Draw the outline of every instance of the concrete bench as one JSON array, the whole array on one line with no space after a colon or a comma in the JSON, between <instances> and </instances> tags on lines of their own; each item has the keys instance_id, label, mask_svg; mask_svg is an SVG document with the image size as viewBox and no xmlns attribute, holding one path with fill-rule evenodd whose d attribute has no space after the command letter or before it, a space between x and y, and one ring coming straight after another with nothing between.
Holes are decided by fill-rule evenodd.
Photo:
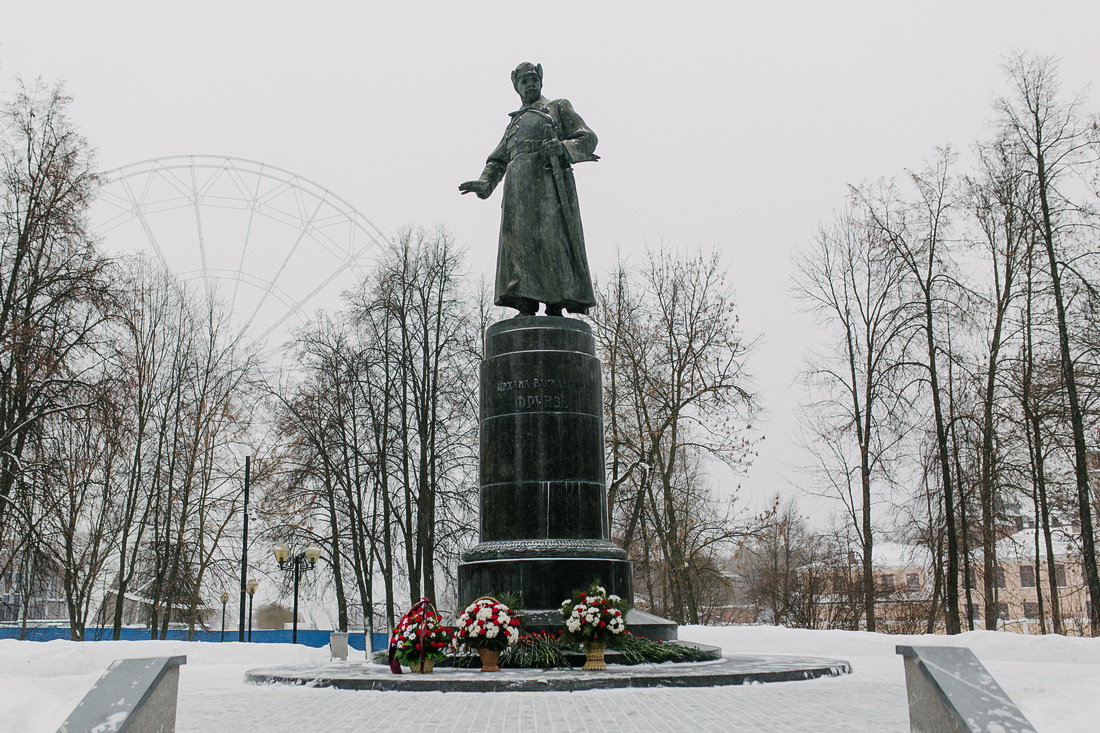
<instances>
[{"instance_id":1,"label":"concrete bench","mask_svg":"<svg viewBox=\"0 0 1100 733\"><path fill-rule=\"evenodd\" d=\"M911 731L915 733L974 732L1032 733L1036 730L971 651L964 647L932 646L899 646L895 650L904 657L905 672Z\"/></svg>"},{"instance_id":2,"label":"concrete bench","mask_svg":"<svg viewBox=\"0 0 1100 733\"><path fill-rule=\"evenodd\" d=\"M186 663L186 656L116 660L110 664L106 672L101 676L60 727L57 733L166 733L173 733L175 729L179 671L179 666Z\"/></svg>"}]
</instances>

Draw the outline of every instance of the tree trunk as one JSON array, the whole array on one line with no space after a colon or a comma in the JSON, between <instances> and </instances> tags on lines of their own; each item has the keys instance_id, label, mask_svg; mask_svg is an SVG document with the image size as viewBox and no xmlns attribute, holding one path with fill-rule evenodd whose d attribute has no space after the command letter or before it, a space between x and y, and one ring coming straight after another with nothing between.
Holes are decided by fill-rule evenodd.
<instances>
[{"instance_id":1,"label":"tree trunk","mask_svg":"<svg viewBox=\"0 0 1100 733\"><path fill-rule=\"evenodd\" d=\"M1078 395L1076 377L1069 339L1069 333L1061 284L1061 276L1056 257L1048 194L1049 185L1041 141L1039 139L1037 161L1038 188L1042 214L1042 232L1054 294L1062 366L1067 400L1069 405L1074 449L1074 463L1084 571L1089 593L1090 627L1093 636L1100 636L1100 575L1097 564L1087 467L1084 423ZM1042 126L1037 112L1034 119L1036 131L1041 130Z\"/></svg>"}]
</instances>

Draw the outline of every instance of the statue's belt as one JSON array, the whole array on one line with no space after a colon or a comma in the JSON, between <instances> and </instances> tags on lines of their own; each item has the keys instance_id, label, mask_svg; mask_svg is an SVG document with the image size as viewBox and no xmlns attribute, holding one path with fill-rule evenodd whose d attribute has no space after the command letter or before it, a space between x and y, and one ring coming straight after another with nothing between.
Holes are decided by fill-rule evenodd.
<instances>
[{"instance_id":1,"label":"statue's belt","mask_svg":"<svg viewBox=\"0 0 1100 733\"><path fill-rule=\"evenodd\" d=\"M512 142L509 146L509 151L513 154L534 153L538 153L542 152L543 144L552 138L536 140L525 140Z\"/></svg>"}]
</instances>

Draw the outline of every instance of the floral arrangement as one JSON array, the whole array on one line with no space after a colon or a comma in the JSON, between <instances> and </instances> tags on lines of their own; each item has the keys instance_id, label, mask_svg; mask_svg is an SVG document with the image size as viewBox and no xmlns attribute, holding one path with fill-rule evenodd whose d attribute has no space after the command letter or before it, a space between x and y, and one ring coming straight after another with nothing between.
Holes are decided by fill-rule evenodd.
<instances>
[{"instance_id":1,"label":"floral arrangement","mask_svg":"<svg viewBox=\"0 0 1100 733\"><path fill-rule=\"evenodd\" d=\"M520 636L519 628L521 621L507 605L493 598L484 597L473 601L458 617L455 632L455 644L464 644L469 647L479 649L489 649L499 651L516 643Z\"/></svg>"},{"instance_id":2,"label":"floral arrangement","mask_svg":"<svg viewBox=\"0 0 1100 733\"><path fill-rule=\"evenodd\" d=\"M521 635L516 643L507 650L501 660L502 666L520 668L534 668L549 669L558 668L567 669L571 667L570 662L558 643L558 634L545 631L540 631Z\"/></svg>"},{"instance_id":3,"label":"floral arrangement","mask_svg":"<svg viewBox=\"0 0 1100 733\"><path fill-rule=\"evenodd\" d=\"M434 610L428 598L425 597L407 612L393 630L391 642L397 661L406 666L412 667L420 664L422 659L434 662L445 657L445 650L453 635L453 629L442 624L440 615Z\"/></svg>"},{"instance_id":4,"label":"floral arrangement","mask_svg":"<svg viewBox=\"0 0 1100 733\"><path fill-rule=\"evenodd\" d=\"M564 629L561 639L567 643L603 642L611 646L616 645L626 629L625 619L626 603L616 595L607 595L606 589L595 584L586 592L575 592L573 598L563 601L561 611Z\"/></svg>"}]
</instances>

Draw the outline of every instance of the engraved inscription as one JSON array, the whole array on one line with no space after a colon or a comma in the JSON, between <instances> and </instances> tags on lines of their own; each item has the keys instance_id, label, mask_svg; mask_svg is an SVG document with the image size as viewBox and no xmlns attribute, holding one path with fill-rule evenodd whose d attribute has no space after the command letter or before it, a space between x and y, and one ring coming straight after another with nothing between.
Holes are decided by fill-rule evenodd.
<instances>
[{"instance_id":1,"label":"engraved inscription","mask_svg":"<svg viewBox=\"0 0 1100 733\"><path fill-rule=\"evenodd\" d=\"M521 394L509 398L515 410L572 410L580 403L576 397L578 393L584 393L587 387L586 383L580 380L556 378L532 378L497 382L495 389L498 394L504 395L510 392L523 391L539 391L535 394Z\"/></svg>"},{"instance_id":2,"label":"engraved inscription","mask_svg":"<svg viewBox=\"0 0 1100 733\"><path fill-rule=\"evenodd\" d=\"M496 386L496 392L504 392L516 390L539 389L559 389L581 391L585 389L585 383L579 380L552 378L527 379L498 382Z\"/></svg>"},{"instance_id":3,"label":"engraved inscription","mask_svg":"<svg viewBox=\"0 0 1100 733\"><path fill-rule=\"evenodd\" d=\"M568 395L560 395L547 394L543 395L536 395L520 396L515 399L515 409L539 409L543 410L566 409L571 409L571 402Z\"/></svg>"}]
</instances>

